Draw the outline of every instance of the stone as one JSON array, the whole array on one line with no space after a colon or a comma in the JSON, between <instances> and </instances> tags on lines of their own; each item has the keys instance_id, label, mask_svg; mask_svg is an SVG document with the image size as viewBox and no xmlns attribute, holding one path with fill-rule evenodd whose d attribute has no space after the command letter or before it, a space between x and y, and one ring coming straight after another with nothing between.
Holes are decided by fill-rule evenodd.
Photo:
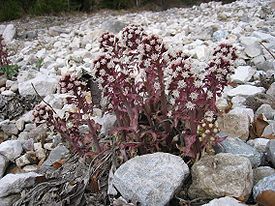
<instances>
[{"instance_id":1,"label":"stone","mask_svg":"<svg viewBox=\"0 0 275 206\"><path fill-rule=\"evenodd\" d=\"M26 165L28 165L36 162L36 156L34 152L27 152L27 153L21 156L15 160L17 166L20 168Z\"/></svg>"},{"instance_id":2,"label":"stone","mask_svg":"<svg viewBox=\"0 0 275 206\"><path fill-rule=\"evenodd\" d=\"M48 31L49 35L52 36L56 36L63 33L68 34L70 33L70 30L65 28L62 28L58 26L52 26L54 27L50 27Z\"/></svg>"},{"instance_id":3,"label":"stone","mask_svg":"<svg viewBox=\"0 0 275 206\"><path fill-rule=\"evenodd\" d=\"M8 195L10 196L0 198L0 206L10 206L14 204L21 196L20 194L15 194L13 195Z\"/></svg>"},{"instance_id":4,"label":"stone","mask_svg":"<svg viewBox=\"0 0 275 206\"><path fill-rule=\"evenodd\" d=\"M275 113L275 109L274 109L268 104L262 104L257 110L255 113L255 116L257 116L261 114L265 114L263 115L269 120L274 120Z\"/></svg>"},{"instance_id":5,"label":"stone","mask_svg":"<svg viewBox=\"0 0 275 206\"><path fill-rule=\"evenodd\" d=\"M15 123L8 121L4 121L6 122L0 123L0 127L3 132L8 135L17 135L19 131Z\"/></svg>"},{"instance_id":6,"label":"stone","mask_svg":"<svg viewBox=\"0 0 275 206\"><path fill-rule=\"evenodd\" d=\"M20 37L26 40L32 40L37 38L38 36L38 32L36 31L27 31L23 33Z\"/></svg>"},{"instance_id":7,"label":"stone","mask_svg":"<svg viewBox=\"0 0 275 206\"><path fill-rule=\"evenodd\" d=\"M257 69L260 70L266 71L270 70L274 70L275 69L275 65L274 61L264 61L263 63L257 64Z\"/></svg>"},{"instance_id":8,"label":"stone","mask_svg":"<svg viewBox=\"0 0 275 206\"><path fill-rule=\"evenodd\" d=\"M266 94L270 95L271 96L275 97L275 82L271 84L269 88L266 92Z\"/></svg>"},{"instance_id":9,"label":"stone","mask_svg":"<svg viewBox=\"0 0 275 206\"><path fill-rule=\"evenodd\" d=\"M270 120L268 121L269 125L266 126L263 131L262 136L263 137L267 138L271 138L274 137L275 133L275 122L273 119L272 121Z\"/></svg>"},{"instance_id":10,"label":"stone","mask_svg":"<svg viewBox=\"0 0 275 206\"><path fill-rule=\"evenodd\" d=\"M254 139L247 141L247 144L255 148L258 152L263 153L265 153L267 150L267 145L269 141L269 139L263 138L257 138L255 139Z\"/></svg>"},{"instance_id":11,"label":"stone","mask_svg":"<svg viewBox=\"0 0 275 206\"><path fill-rule=\"evenodd\" d=\"M268 176L259 181L254 187L253 190L253 196L256 201L262 193L268 191L272 191L274 196L275 192L275 175L270 175L272 176Z\"/></svg>"},{"instance_id":12,"label":"stone","mask_svg":"<svg viewBox=\"0 0 275 206\"><path fill-rule=\"evenodd\" d=\"M255 43L253 44L252 44L245 46L245 50L244 50L246 54L250 57L253 57L251 58L258 56L262 54L262 49L260 45Z\"/></svg>"},{"instance_id":13,"label":"stone","mask_svg":"<svg viewBox=\"0 0 275 206\"><path fill-rule=\"evenodd\" d=\"M235 107L227 113L222 116L218 118L218 124L221 131L231 136L236 136L242 139L243 140L247 140L249 136L249 130L250 124L253 120L254 118L254 114L252 109L245 108L239 107Z\"/></svg>"},{"instance_id":14,"label":"stone","mask_svg":"<svg viewBox=\"0 0 275 206\"><path fill-rule=\"evenodd\" d=\"M41 142L37 142L39 143L34 143L34 150L36 154L36 157L40 160L45 159L46 157L46 153L44 148L42 148L42 146Z\"/></svg>"},{"instance_id":15,"label":"stone","mask_svg":"<svg viewBox=\"0 0 275 206\"><path fill-rule=\"evenodd\" d=\"M268 166L263 166L253 169L253 177L254 181L253 179L254 185L255 185L261 180L266 177L273 175L275 175L275 169Z\"/></svg>"},{"instance_id":16,"label":"stone","mask_svg":"<svg viewBox=\"0 0 275 206\"><path fill-rule=\"evenodd\" d=\"M103 31L107 31L111 32L115 34L119 33L123 28L127 26L127 24L126 23L119 20L113 19L109 19L103 22L101 27Z\"/></svg>"},{"instance_id":17,"label":"stone","mask_svg":"<svg viewBox=\"0 0 275 206\"><path fill-rule=\"evenodd\" d=\"M257 43L260 41L258 38L249 36L250 37L241 36L239 39L242 44L246 46Z\"/></svg>"},{"instance_id":18,"label":"stone","mask_svg":"<svg viewBox=\"0 0 275 206\"><path fill-rule=\"evenodd\" d=\"M192 177L192 183L188 191L189 196L191 199L200 198L217 198L225 196L230 196L247 200L250 194L251 190L253 186L253 172L252 167L250 162L247 158L227 153L222 153L214 156L206 156L201 159L194 164L191 171Z\"/></svg>"},{"instance_id":19,"label":"stone","mask_svg":"<svg viewBox=\"0 0 275 206\"><path fill-rule=\"evenodd\" d=\"M233 103L232 108L241 107L245 107L245 104L246 98L241 96L236 96L231 99L231 100L232 105Z\"/></svg>"},{"instance_id":20,"label":"stone","mask_svg":"<svg viewBox=\"0 0 275 206\"><path fill-rule=\"evenodd\" d=\"M6 75L0 75L0 88L3 87L5 87L6 83L8 79L7 79Z\"/></svg>"},{"instance_id":21,"label":"stone","mask_svg":"<svg viewBox=\"0 0 275 206\"><path fill-rule=\"evenodd\" d=\"M8 196L8 195L21 192L23 188L26 188L31 186L34 185L36 177L40 176L42 176L38 174L33 172L28 172L30 173L13 174L9 174L5 175L1 180L0 178L0 198Z\"/></svg>"},{"instance_id":22,"label":"stone","mask_svg":"<svg viewBox=\"0 0 275 206\"><path fill-rule=\"evenodd\" d=\"M227 91L227 95L231 97L238 96L238 95L243 96L245 97L254 95L258 93L261 93L265 91L265 88L261 87L259 87L251 85L241 85L237 86L238 87L231 89L228 93Z\"/></svg>"},{"instance_id":23,"label":"stone","mask_svg":"<svg viewBox=\"0 0 275 206\"><path fill-rule=\"evenodd\" d=\"M3 37L6 44L9 44L14 38L16 34L16 29L14 25L12 24L8 24L5 29L3 33Z\"/></svg>"},{"instance_id":24,"label":"stone","mask_svg":"<svg viewBox=\"0 0 275 206\"><path fill-rule=\"evenodd\" d=\"M251 108L255 111L263 104L267 104L271 105L271 107L275 109L275 98L274 98L271 96L264 93L258 93L255 95L249 96L246 98L245 105L250 108Z\"/></svg>"},{"instance_id":25,"label":"stone","mask_svg":"<svg viewBox=\"0 0 275 206\"><path fill-rule=\"evenodd\" d=\"M107 135L108 133L113 127L116 121L116 116L112 114L104 114L103 117L95 117L93 118L96 123L101 125L101 128L100 135L103 136Z\"/></svg>"},{"instance_id":26,"label":"stone","mask_svg":"<svg viewBox=\"0 0 275 206\"><path fill-rule=\"evenodd\" d=\"M251 80L251 79L256 71L256 69L254 69L250 66L240 66L235 69L235 73L231 76L231 80L234 82L239 83L245 83Z\"/></svg>"},{"instance_id":27,"label":"stone","mask_svg":"<svg viewBox=\"0 0 275 206\"><path fill-rule=\"evenodd\" d=\"M270 162L274 165L272 166L275 167L275 139L271 139L273 140L270 140L267 146L267 157L269 161L272 161Z\"/></svg>"},{"instance_id":28,"label":"stone","mask_svg":"<svg viewBox=\"0 0 275 206\"><path fill-rule=\"evenodd\" d=\"M58 146L51 151L47 159L42 165L41 167L44 168L50 168L52 165L54 163L64 158L65 158L65 157L69 152L69 151L64 145L60 145Z\"/></svg>"},{"instance_id":29,"label":"stone","mask_svg":"<svg viewBox=\"0 0 275 206\"><path fill-rule=\"evenodd\" d=\"M22 171L29 172L36 172L38 170L38 166L36 165L27 165L22 168L24 170Z\"/></svg>"},{"instance_id":30,"label":"stone","mask_svg":"<svg viewBox=\"0 0 275 206\"><path fill-rule=\"evenodd\" d=\"M172 155L167 153L161 153L157 153L144 155L135 157L129 160L123 164L115 171L113 181L114 186L121 194L124 198L133 202L138 201L143 206L153 206L166 205L173 196L176 190L180 189L181 186L189 174L189 169L187 165L179 156Z\"/></svg>"},{"instance_id":31,"label":"stone","mask_svg":"<svg viewBox=\"0 0 275 206\"><path fill-rule=\"evenodd\" d=\"M253 168L258 167L261 163L262 156L257 150L236 137L227 137L225 140L219 143L215 146L215 151L218 153L228 153L244 157L249 159Z\"/></svg>"},{"instance_id":32,"label":"stone","mask_svg":"<svg viewBox=\"0 0 275 206\"><path fill-rule=\"evenodd\" d=\"M23 131L25 125L25 121L22 119L18 119L15 124L16 124L16 126L19 131Z\"/></svg>"},{"instance_id":33,"label":"stone","mask_svg":"<svg viewBox=\"0 0 275 206\"><path fill-rule=\"evenodd\" d=\"M219 31L215 31L213 34L213 38L212 36L213 41L219 42L220 41L224 39L227 39L225 38L229 35L228 31L224 30L217 30Z\"/></svg>"},{"instance_id":34,"label":"stone","mask_svg":"<svg viewBox=\"0 0 275 206\"><path fill-rule=\"evenodd\" d=\"M201 46L197 46L195 49L195 51L196 57L200 60L207 60L209 58L210 52L207 46L203 45L199 45Z\"/></svg>"},{"instance_id":35,"label":"stone","mask_svg":"<svg viewBox=\"0 0 275 206\"><path fill-rule=\"evenodd\" d=\"M9 140L2 142L0 145L0 154L1 154L7 158L8 160L12 161L21 155L21 154L23 150L22 146L20 142L21 141L15 140Z\"/></svg>"},{"instance_id":36,"label":"stone","mask_svg":"<svg viewBox=\"0 0 275 206\"><path fill-rule=\"evenodd\" d=\"M223 197L221 198L215 199L210 201L209 203L202 205L203 206L247 206L247 205L242 203L234 198L230 197Z\"/></svg>"},{"instance_id":37,"label":"stone","mask_svg":"<svg viewBox=\"0 0 275 206\"><path fill-rule=\"evenodd\" d=\"M0 27L0 34L2 35L6 27L6 26L1 24Z\"/></svg>"},{"instance_id":38,"label":"stone","mask_svg":"<svg viewBox=\"0 0 275 206\"><path fill-rule=\"evenodd\" d=\"M48 76L44 74L40 73L42 74L39 74L34 78L26 81L20 82L19 81L18 86L19 94L23 96L32 95L36 95L36 93L33 87L33 85L34 86L40 96L46 96L54 93L56 89L58 81L58 80L56 77Z\"/></svg>"},{"instance_id":39,"label":"stone","mask_svg":"<svg viewBox=\"0 0 275 206\"><path fill-rule=\"evenodd\" d=\"M2 155L0 153L0 180L2 178L5 172L6 168L8 164L8 160Z\"/></svg>"}]
</instances>

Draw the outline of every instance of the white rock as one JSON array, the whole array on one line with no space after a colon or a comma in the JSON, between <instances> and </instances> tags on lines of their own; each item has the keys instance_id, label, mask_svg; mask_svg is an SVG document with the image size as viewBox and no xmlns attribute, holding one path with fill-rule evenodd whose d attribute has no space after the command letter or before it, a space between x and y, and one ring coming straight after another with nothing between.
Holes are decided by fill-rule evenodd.
<instances>
[{"instance_id":1,"label":"white rock","mask_svg":"<svg viewBox=\"0 0 275 206\"><path fill-rule=\"evenodd\" d=\"M198 45L195 49L195 53L197 58L200 60L207 60L209 58L210 52L207 46L203 45L199 46Z\"/></svg>"},{"instance_id":2,"label":"white rock","mask_svg":"<svg viewBox=\"0 0 275 206\"><path fill-rule=\"evenodd\" d=\"M263 115L269 120L273 120L275 116L275 110L268 104L262 104L257 110L255 113L256 117L257 116L261 114L265 114Z\"/></svg>"},{"instance_id":3,"label":"white rock","mask_svg":"<svg viewBox=\"0 0 275 206\"><path fill-rule=\"evenodd\" d=\"M2 35L6 27L5 25L0 25L0 35Z\"/></svg>"},{"instance_id":4,"label":"white rock","mask_svg":"<svg viewBox=\"0 0 275 206\"><path fill-rule=\"evenodd\" d=\"M175 156L167 153L153 153L155 154L150 154L136 157L128 161L119 167L115 172L113 182L114 186L121 194L125 199L140 202L142 206L155 206L166 205L173 196L176 190L180 188L186 178L189 174L189 168L185 163L179 156Z\"/></svg>"},{"instance_id":5,"label":"white rock","mask_svg":"<svg viewBox=\"0 0 275 206\"><path fill-rule=\"evenodd\" d=\"M32 95L36 95L35 91L32 86L32 83L40 96L46 96L55 92L57 85L58 81L57 77L48 76L44 74L41 73L34 78L27 81L21 82L18 85L19 94L23 96Z\"/></svg>"},{"instance_id":6,"label":"white rock","mask_svg":"<svg viewBox=\"0 0 275 206\"><path fill-rule=\"evenodd\" d=\"M254 57L258 56L262 54L262 49L260 45L258 44L251 44L246 46L244 51L245 51L246 54L250 57Z\"/></svg>"},{"instance_id":7,"label":"white rock","mask_svg":"<svg viewBox=\"0 0 275 206\"><path fill-rule=\"evenodd\" d=\"M240 85L235 88L234 88L227 92L227 95L231 97L237 96L239 96L237 95L246 97L248 96L252 96L258 93L261 93L265 91L265 88L261 87L258 87L250 85Z\"/></svg>"},{"instance_id":8,"label":"white rock","mask_svg":"<svg viewBox=\"0 0 275 206\"><path fill-rule=\"evenodd\" d=\"M13 24L8 24L5 29L3 33L3 37L6 44L10 43L13 39L14 38L16 33L16 29Z\"/></svg>"},{"instance_id":9,"label":"white rock","mask_svg":"<svg viewBox=\"0 0 275 206\"><path fill-rule=\"evenodd\" d=\"M95 117L93 118L95 122L101 125L101 130L100 134L103 135L109 134L108 133L113 127L116 121L116 116L112 114L104 114L103 117Z\"/></svg>"},{"instance_id":10,"label":"white rock","mask_svg":"<svg viewBox=\"0 0 275 206\"><path fill-rule=\"evenodd\" d=\"M29 173L15 174L9 174L5 175L1 180L0 178L0 197L5 197L11 194L18 193L19 193L23 190L21 189L32 186L35 182L35 178L42 175L32 172Z\"/></svg>"},{"instance_id":11,"label":"white rock","mask_svg":"<svg viewBox=\"0 0 275 206\"><path fill-rule=\"evenodd\" d=\"M204 206L247 206L247 205L242 203L234 198L230 197L221 197L223 198L215 199L211 201L207 204L201 205Z\"/></svg>"},{"instance_id":12,"label":"white rock","mask_svg":"<svg viewBox=\"0 0 275 206\"><path fill-rule=\"evenodd\" d=\"M12 161L21 155L21 154L23 150L22 146L20 142L21 141L15 140L9 140L2 142L0 145L0 154L4 155L8 160Z\"/></svg>"},{"instance_id":13,"label":"white rock","mask_svg":"<svg viewBox=\"0 0 275 206\"><path fill-rule=\"evenodd\" d=\"M239 39L242 44L247 46L248 45L254 44L260 41L258 38L254 37L245 37L243 36L239 38Z\"/></svg>"},{"instance_id":14,"label":"white rock","mask_svg":"<svg viewBox=\"0 0 275 206\"><path fill-rule=\"evenodd\" d=\"M239 83L245 83L249 81L253 76L256 71L256 69L254 69L250 66L240 66L235 69L235 73L231 76L232 81Z\"/></svg>"}]
</instances>

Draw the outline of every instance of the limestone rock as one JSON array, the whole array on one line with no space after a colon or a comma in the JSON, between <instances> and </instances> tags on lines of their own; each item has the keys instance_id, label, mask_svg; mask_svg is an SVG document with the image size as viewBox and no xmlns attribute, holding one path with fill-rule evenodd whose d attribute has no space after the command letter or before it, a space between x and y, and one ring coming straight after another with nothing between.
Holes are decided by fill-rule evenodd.
<instances>
[{"instance_id":1,"label":"limestone rock","mask_svg":"<svg viewBox=\"0 0 275 206\"><path fill-rule=\"evenodd\" d=\"M240 66L235 69L235 73L231 76L232 81L239 83L245 83L249 81L253 76L256 70L254 69L250 66Z\"/></svg>"},{"instance_id":2,"label":"limestone rock","mask_svg":"<svg viewBox=\"0 0 275 206\"><path fill-rule=\"evenodd\" d=\"M266 90L262 87L258 87L251 85L240 85L235 88L231 89L227 94L228 96L233 97L238 95L248 97L246 96L250 96L255 95L255 94L264 92Z\"/></svg>"},{"instance_id":3,"label":"limestone rock","mask_svg":"<svg viewBox=\"0 0 275 206\"><path fill-rule=\"evenodd\" d=\"M271 176L266 177L261 180L254 186L253 191L253 196L255 200L260 199L266 199L264 198L260 198L261 194L262 196L264 192L269 192L273 193L273 198L274 200L275 190L275 175L271 175ZM267 199L266 201L268 201Z\"/></svg>"},{"instance_id":4,"label":"limestone rock","mask_svg":"<svg viewBox=\"0 0 275 206\"><path fill-rule=\"evenodd\" d=\"M253 186L253 172L250 161L246 158L231 154L226 153L222 153L214 156L206 156L194 164L191 171L193 182L188 191L189 195L192 199L197 198L216 198L226 196L230 196L238 198L242 197L246 199L249 197L251 190Z\"/></svg>"},{"instance_id":5,"label":"limestone rock","mask_svg":"<svg viewBox=\"0 0 275 206\"><path fill-rule=\"evenodd\" d=\"M253 179L254 185L255 185L261 180L266 177L273 175L275 175L275 169L268 166L263 166L253 169L253 177L254 181Z\"/></svg>"},{"instance_id":6,"label":"limestone rock","mask_svg":"<svg viewBox=\"0 0 275 206\"><path fill-rule=\"evenodd\" d=\"M0 145L0 154L1 154L7 158L8 160L12 161L21 155L21 154L23 150L22 146L20 142L21 141L15 140L9 140L2 142Z\"/></svg>"},{"instance_id":7,"label":"limestone rock","mask_svg":"<svg viewBox=\"0 0 275 206\"><path fill-rule=\"evenodd\" d=\"M221 197L223 198L215 199L211 201L207 204L202 205L204 206L246 206L246 204L244 204L237 200L231 197Z\"/></svg>"},{"instance_id":8,"label":"limestone rock","mask_svg":"<svg viewBox=\"0 0 275 206\"><path fill-rule=\"evenodd\" d=\"M3 33L3 37L6 44L10 43L12 41L16 34L16 29L13 24L8 24L5 29Z\"/></svg>"},{"instance_id":9,"label":"limestone rock","mask_svg":"<svg viewBox=\"0 0 275 206\"><path fill-rule=\"evenodd\" d=\"M5 171L8 164L8 160L2 155L0 153L0 180L4 174Z\"/></svg>"},{"instance_id":10,"label":"limestone rock","mask_svg":"<svg viewBox=\"0 0 275 206\"><path fill-rule=\"evenodd\" d=\"M176 190L179 189L183 182L189 174L189 168L181 158L167 153L155 153L136 157L128 161L122 165L115 171L114 176L113 182L114 186L121 194L125 199L140 202L142 206L155 206L166 205L173 196Z\"/></svg>"},{"instance_id":11,"label":"limestone rock","mask_svg":"<svg viewBox=\"0 0 275 206\"><path fill-rule=\"evenodd\" d=\"M215 148L216 152L219 153L229 153L240 156L248 158L250 160L252 167L256 167L260 165L261 163L262 155L254 148L244 142L238 138L227 137L225 140L220 143L217 144Z\"/></svg>"},{"instance_id":12,"label":"limestone rock","mask_svg":"<svg viewBox=\"0 0 275 206\"><path fill-rule=\"evenodd\" d=\"M31 173L12 174L8 174L6 175L1 179L0 180L0 198L8 196L10 194L18 193L22 191L22 189L28 187L32 186L35 182L35 178L41 175L38 174L33 172L29 172Z\"/></svg>"},{"instance_id":13,"label":"limestone rock","mask_svg":"<svg viewBox=\"0 0 275 206\"><path fill-rule=\"evenodd\" d=\"M267 146L267 157L271 162L273 165L274 168L275 166L275 139L271 139L273 140L270 140Z\"/></svg>"}]
</instances>

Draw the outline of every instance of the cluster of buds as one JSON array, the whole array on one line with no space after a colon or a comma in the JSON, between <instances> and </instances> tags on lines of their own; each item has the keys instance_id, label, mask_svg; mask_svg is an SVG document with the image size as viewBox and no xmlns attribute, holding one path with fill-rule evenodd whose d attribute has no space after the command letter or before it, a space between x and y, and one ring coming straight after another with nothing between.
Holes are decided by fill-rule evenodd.
<instances>
[{"instance_id":1,"label":"cluster of buds","mask_svg":"<svg viewBox=\"0 0 275 206\"><path fill-rule=\"evenodd\" d=\"M8 55L4 40L1 34L0 35L0 69L3 66L9 65L10 63L10 61L8 59Z\"/></svg>"},{"instance_id":2,"label":"cluster of buds","mask_svg":"<svg viewBox=\"0 0 275 206\"><path fill-rule=\"evenodd\" d=\"M232 75L233 74L235 69L233 65L235 59L236 60L237 59L236 50L232 45L226 44L220 44L215 50L213 54L213 57L208 64L208 68L206 68L207 75L206 76L205 82L207 86L207 88L211 90L215 90L215 94L219 96L220 96L224 88L228 83L230 79L230 75Z\"/></svg>"},{"instance_id":3,"label":"cluster of buds","mask_svg":"<svg viewBox=\"0 0 275 206\"><path fill-rule=\"evenodd\" d=\"M214 145L218 142L219 142L219 138L217 137L218 131L219 133L218 123L216 119L217 118L209 117L205 117L200 123L197 128L197 133L200 143L207 153L212 154L214 153L213 146Z\"/></svg>"},{"instance_id":4,"label":"cluster of buds","mask_svg":"<svg viewBox=\"0 0 275 206\"><path fill-rule=\"evenodd\" d=\"M49 106L43 103L36 105L33 111L33 120L36 124L40 124L45 122L50 123L53 117L53 112Z\"/></svg>"}]
</instances>

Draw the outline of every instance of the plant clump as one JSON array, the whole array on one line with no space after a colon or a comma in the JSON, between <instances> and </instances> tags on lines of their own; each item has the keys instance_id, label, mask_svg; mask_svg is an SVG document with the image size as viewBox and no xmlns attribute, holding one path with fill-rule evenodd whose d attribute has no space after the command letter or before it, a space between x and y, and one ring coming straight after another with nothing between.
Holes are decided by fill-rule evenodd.
<instances>
[{"instance_id":1,"label":"plant clump","mask_svg":"<svg viewBox=\"0 0 275 206\"><path fill-rule=\"evenodd\" d=\"M102 91L102 95L107 102L106 112L113 113L116 117L116 124L107 136L112 140L106 141L98 135L100 129L93 119L93 104L90 93L85 84L73 75L67 75L61 78L58 91L62 94L68 94L67 101L73 107L62 119L46 104L38 105L34 111L34 120L38 123L45 121L50 125L67 140L75 151L82 155L89 154L93 155L114 147L125 160L136 155L160 151L180 154L194 159L200 157L204 152L211 153L213 145L222 140L216 135L219 131L216 119L218 112L216 105L216 98L221 95L224 88L229 82L229 77L234 71L233 62L237 58L236 49L232 46L224 43L217 46L213 52L213 56L208 63L206 68L199 69L194 59L180 51L173 51L159 36L152 34L146 34L141 26L129 25L117 36L111 33L104 33L99 40L102 52L93 62L92 73ZM87 133L81 132L81 127L89 128Z\"/></svg>"}]
</instances>

